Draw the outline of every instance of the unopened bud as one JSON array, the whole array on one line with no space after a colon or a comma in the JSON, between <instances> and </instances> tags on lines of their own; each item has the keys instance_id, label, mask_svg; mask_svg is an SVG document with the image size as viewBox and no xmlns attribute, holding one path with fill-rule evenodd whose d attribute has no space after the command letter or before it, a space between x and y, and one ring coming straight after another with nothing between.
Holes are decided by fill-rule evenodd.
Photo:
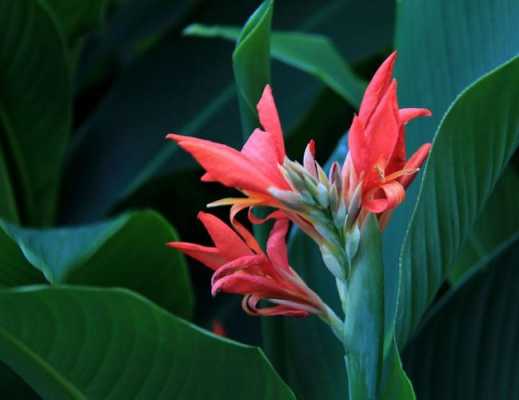
<instances>
[{"instance_id":1,"label":"unopened bud","mask_svg":"<svg viewBox=\"0 0 519 400\"><path fill-rule=\"evenodd\" d=\"M328 176L331 185L335 185L337 188L338 193L342 193L342 182L341 171L340 173L341 168L338 162L334 161L331 166Z\"/></svg>"},{"instance_id":2,"label":"unopened bud","mask_svg":"<svg viewBox=\"0 0 519 400\"><path fill-rule=\"evenodd\" d=\"M291 191L281 190L275 187L271 187L267 190L273 197L289 207L296 210L300 210L304 208L302 198L298 193Z\"/></svg>"},{"instance_id":3,"label":"unopened bud","mask_svg":"<svg viewBox=\"0 0 519 400\"><path fill-rule=\"evenodd\" d=\"M320 248L321 255L324 263L329 270L337 279L341 281L345 281L346 275L344 269L344 264L341 259L341 258L336 252L332 251L329 247L325 245L321 245Z\"/></svg>"},{"instance_id":4,"label":"unopened bud","mask_svg":"<svg viewBox=\"0 0 519 400\"><path fill-rule=\"evenodd\" d=\"M359 214L361 209L362 193L362 184L358 184L351 197L350 202L347 213L348 214L347 219L347 226L352 226L357 218Z\"/></svg>"},{"instance_id":5,"label":"unopened bud","mask_svg":"<svg viewBox=\"0 0 519 400\"><path fill-rule=\"evenodd\" d=\"M321 182L317 185L318 195L318 200L317 198L319 205L323 208L328 208L328 207L330 203L328 190Z\"/></svg>"},{"instance_id":6,"label":"unopened bud","mask_svg":"<svg viewBox=\"0 0 519 400\"><path fill-rule=\"evenodd\" d=\"M327 187L331 186L330 185L330 183L326 174L322 167L317 163L316 164L317 173L319 181Z\"/></svg>"},{"instance_id":7,"label":"unopened bud","mask_svg":"<svg viewBox=\"0 0 519 400\"><path fill-rule=\"evenodd\" d=\"M307 145L304 153L304 157L303 161L304 167L313 177L317 179L317 174L315 158L315 144L314 140L310 140L310 141Z\"/></svg>"},{"instance_id":8,"label":"unopened bud","mask_svg":"<svg viewBox=\"0 0 519 400\"><path fill-rule=\"evenodd\" d=\"M354 224L349 230L345 227L344 231L345 241L345 252L348 259L349 266L351 265L354 258L359 248L360 238L360 229L358 224Z\"/></svg>"}]
</instances>

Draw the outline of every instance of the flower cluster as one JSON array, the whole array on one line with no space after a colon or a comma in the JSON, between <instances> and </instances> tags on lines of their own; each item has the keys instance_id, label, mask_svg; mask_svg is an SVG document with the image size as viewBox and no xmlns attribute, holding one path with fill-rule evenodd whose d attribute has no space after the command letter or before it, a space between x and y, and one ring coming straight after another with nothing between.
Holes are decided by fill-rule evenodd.
<instances>
[{"instance_id":1,"label":"flower cluster","mask_svg":"<svg viewBox=\"0 0 519 400\"><path fill-rule=\"evenodd\" d=\"M359 227L369 213L377 215L382 229L387 223L392 211L405 199L405 192L428 155L431 144L424 144L410 158L406 157L405 126L413 118L430 115L430 111L422 108L399 108L397 97L397 85L392 73L397 53L393 53L379 68L366 89L358 114L353 118L348 137L349 151L343 164L333 163L328 173L315 161L315 141L308 142L301 164L286 157L284 138L279 117L270 86L266 86L257 107L261 129L254 130L240 151L225 145L193 137L174 134L166 136L192 155L205 170L202 181L219 183L239 190L243 197L221 199L208 206L230 205L230 221L234 230L210 214L200 213L199 217L213 240L216 247L206 247L188 243L176 242L169 245L197 259L215 271L212 282L213 294L222 291L244 295L243 307L249 314L304 316L315 314L325 319L334 317L329 309L288 264L285 237L290 221L294 223L319 245L324 263L339 281L348 280L348 269L356 253L360 235ZM262 224L268 219L274 219L275 223L268 240L266 254L260 247L250 232L236 220L237 213L248 208L248 219L254 224ZM263 219L254 216L254 207L268 207L275 210ZM258 306L261 300L267 300L273 305L267 308Z\"/></svg>"}]
</instances>

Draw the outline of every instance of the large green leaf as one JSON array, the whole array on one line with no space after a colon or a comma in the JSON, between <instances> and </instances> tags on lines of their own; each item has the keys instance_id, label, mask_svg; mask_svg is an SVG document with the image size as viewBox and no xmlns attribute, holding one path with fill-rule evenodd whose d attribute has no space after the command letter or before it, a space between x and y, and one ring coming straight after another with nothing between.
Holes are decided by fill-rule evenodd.
<instances>
[{"instance_id":1,"label":"large green leaf","mask_svg":"<svg viewBox=\"0 0 519 400\"><path fill-rule=\"evenodd\" d=\"M432 117L413 121L407 128L407 142L411 152L423 143L431 141L444 114L455 99L464 89L483 75L519 53L519 37L516 33L516 22L519 18L519 3L514 0L501 0L477 2L470 0L439 0L435 1L409 0L397 1L396 47L400 55L396 65L396 74L399 84L399 100L403 107L428 107L432 112ZM384 246L384 258L386 267L398 268L398 259L410 216L414 207L419 186L415 183L407 192L405 202L393 213L392 221L385 231ZM397 286L387 292L387 303L393 304L393 315L396 311Z\"/></svg>"},{"instance_id":2,"label":"large green leaf","mask_svg":"<svg viewBox=\"0 0 519 400\"><path fill-rule=\"evenodd\" d=\"M80 130L67 167L67 171L62 219L68 222L83 222L97 218L152 178L193 166L192 162L174 144L166 144L163 139L165 133L172 131L204 137L238 147L242 141L230 60L233 45L223 42L215 43L201 38L181 37L175 32L168 34L148 52L126 69L115 81L109 94ZM322 32L331 38L341 53L351 62L372 55L391 42L393 5L385 0L361 3L341 0L326 2L312 0L303 2L277 2L275 22L278 29ZM275 62L272 76L274 91L286 133L300 121L303 113L312 106L322 86L306 74ZM196 21L206 24L226 23L237 24L251 11L252 3L225 0L203 8L204 13L197 14ZM361 23L369 17L370 24Z\"/></svg>"},{"instance_id":3,"label":"large green leaf","mask_svg":"<svg viewBox=\"0 0 519 400\"><path fill-rule=\"evenodd\" d=\"M0 358L28 383L43 399L128 399L132 398L153 399L294 399L293 395L258 349L216 337L171 315L139 296L125 290L72 287L51 288L29 287L0 292Z\"/></svg>"},{"instance_id":4,"label":"large green leaf","mask_svg":"<svg viewBox=\"0 0 519 400\"><path fill-rule=\"evenodd\" d=\"M1 224L3 230L12 240L4 246L12 251L16 255L8 266L4 265L0 268L4 273L10 273L19 268L27 268L31 266L42 273L51 284L69 283L111 287L116 286L128 288L137 291L175 314L187 317L191 316L193 302L187 269L184 257L179 253L165 247L166 242L178 239L174 230L164 219L154 212L137 212L124 215L110 221L89 226L43 230L27 229L8 224ZM18 284L28 283L25 279ZM12 242L19 246L17 250Z\"/></svg>"},{"instance_id":5,"label":"large green leaf","mask_svg":"<svg viewBox=\"0 0 519 400\"><path fill-rule=\"evenodd\" d=\"M63 29L64 33L69 40L73 40L95 28L101 25L104 17L106 7L108 0L92 0L88 1L80 0L41 0L46 2L51 7Z\"/></svg>"},{"instance_id":6,"label":"large green leaf","mask_svg":"<svg viewBox=\"0 0 519 400\"><path fill-rule=\"evenodd\" d=\"M519 56L487 75L465 90L448 111L437 132L429 159L426 165L418 201L412 217L402 250L400 265L402 279L399 294L397 328L398 344L403 345L416 326L455 262L461 247L508 161L519 143Z\"/></svg>"},{"instance_id":7,"label":"large green leaf","mask_svg":"<svg viewBox=\"0 0 519 400\"><path fill-rule=\"evenodd\" d=\"M456 291L441 302L433 311L432 315L423 325L418 335L411 341L404 358L406 367L414 383L419 400L489 399L505 400L518 398L519 392L519 365L517 361L519 353L518 326L519 306L519 270L518 266L519 258L518 235L515 240L486 266L477 271Z\"/></svg>"},{"instance_id":8,"label":"large green leaf","mask_svg":"<svg viewBox=\"0 0 519 400\"><path fill-rule=\"evenodd\" d=\"M0 2L0 24L3 32L0 39L0 87L0 126L6 145L3 150L9 161L8 167L12 182L16 182L17 196L22 221L39 225L47 224L53 221L63 156L69 133L71 96L70 76L65 55L65 45L58 28L43 3L36 0L20 0Z\"/></svg>"},{"instance_id":9,"label":"large green leaf","mask_svg":"<svg viewBox=\"0 0 519 400\"><path fill-rule=\"evenodd\" d=\"M304 71L315 76L355 107L359 106L365 85L355 74L339 53L332 42L326 36L296 32L273 32L271 38L271 53L274 58ZM220 37L231 40L238 40L241 31L236 27L220 26L206 26L198 24L187 26L185 32L189 35L208 37Z\"/></svg>"},{"instance_id":10,"label":"large green leaf","mask_svg":"<svg viewBox=\"0 0 519 400\"><path fill-rule=\"evenodd\" d=\"M486 262L487 257L504 243L519 232L519 214L516 207L519 203L519 175L513 168L508 168L501 177L487 202L476 223L472 231L467 238L453 269L450 275L450 279L452 283L459 282L464 276L468 272L482 262Z\"/></svg>"}]
</instances>

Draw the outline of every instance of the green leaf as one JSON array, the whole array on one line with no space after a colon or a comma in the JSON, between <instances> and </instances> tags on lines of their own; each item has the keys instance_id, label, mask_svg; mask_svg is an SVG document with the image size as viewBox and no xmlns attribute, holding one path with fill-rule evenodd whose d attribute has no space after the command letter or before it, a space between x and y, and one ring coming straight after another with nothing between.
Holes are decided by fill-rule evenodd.
<instances>
[{"instance_id":1,"label":"green leaf","mask_svg":"<svg viewBox=\"0 0 519 400\"><path fill-rule=\"evenodd\" d=\"M316 77L355 107L359 106L365 86L361 79L357 77L329 39L322 35L311 34L296 32L273 32L271 36L271 51L272 57L287 64L300 69ZM187 27L184 32L189 35L205 37L219 37L231 40L238 40L240 33L239 28L226 26L205 26L198 23Z\"/></svg>"},{"instance_id":2,"label":"green leaf","mask_svg":"<svg viewBox=\"0 0 519 400\"><path fill-rule=\"evenodd\" d=\"M81 0L41 0L48 4L54 12L62 28L65 35L68 39L70 43L84 34L100 26L104 18L108 0L91 0L87 1Z\"/></svg>"},{"instance_id":3,"label":"green leaf","mask_svg":"<svg viewBox=\"0 0 519 400\"><path fill-rule=\"evenodd\" d=\"M64 41L56 25L41 1L29 0L0 2L0 26L4 27L0 40L0 64L2 68L0 75L2 89L0 93L0 130L3 134L6 145L3 150L9 161L9 175L16 186L17 201L22 221L34 225L43 225L51 223L54 216L63 156L69 133L71 114L71 81L66 59Z\"/></svg>"},{"instance_id":4,"label":"green leaf","mask_svg":"<svg viewBox=\"0 0 519 400\"><path fill-rule=\"evenodd\" d=\"M517 398L519 391L517 353L519 342L517 334L519 309L519 271L518 267L519 257L518 235L515 239L483 268L474 271L471 277L465 281L461 287L446 298L432 310L430 318L424 323L418 335L410 342L405 354L404 361L420 400L453 399L470 399L479 400L488 399L505 400Z\"/></svg>"},{"instance_id":5,"label":"green leaf","mask_svg":"<svg viewBox=\"0 0 519 400\"><path fill-rule=\"evenodd\" d=\"M31 287L0 291L0 358L29 384L43 399L79 399L94 398L127 399L133 398L154 399L186 398L191 399L294 399L293 395L258 349L217 337L171 315L139 296L125 290L72 287L50 288Z\"/></svg>"},{"instance_id":6,"label":"green leaf","mask_svg":"<svg viewBox=\"0 0 519 400\"><path fill-rule=\"evenodd\" d=\"M384 372L382 384L381 399L384 400L391 400L395 399L402 400L416 400L416 398L413 386L409 378L403 368L395 338L394 340L384 362Z\"/></svg>"},{"instance_id":7,"label":"green leaf","mask_svg":"<svg viewBox=\"0 0 519 400\"><path fill-rule=\"evenodd\" d=\"M461 92L484 75L519 53L519 37L516 33L516 22L519 18L519 3L513 0L500 0L475 3L471 0L442 0L425 2L421 0L402 0L397 2L396 47L399 55L396 67L399 91L399 102L404 107L428 107L432 112L432 117L420 119L409 124L407 128L406 140L410 153L423 143L431 141L446 111ZM396 275L398 267L398 259L411 214L414 208L418 192L418 186L415 182L407 191L406 200L393 214L391 222L385 230L384 247L384 261L386 267L392 267ZM388 294L386 302L393 305L391 320L396 313L398 285L391 290L386 289Z\"/></svg>"},{"instance_id":8,"label":"green leaf","mask_svg":"<svg viewBox=\"0 0 519 400\"><path fill-rule=\"evenodd\" d=\"M270 36L273 8L273 0L266 0L262 4L253 14L242 29L233 54L233 67L239 102L241 116L243 136L245 140L258 125L258 119L256 109L256 105L260 98L266 84L270 82Z\"/></svg>"},{"instance_id":9,"label":"green leaf","mask_svg":"<svg viewBox=\"0 0 519 400\"><path fill-rule=\"evenodd\" d=\"M464 275L483 262L487 262L487 257L504 243L519 232L519 214L517 211L517 204L519 204L519 193L517 189L519 186L519 175L513 168L508 168L499 180L478 219L471 233L469 234L449 277L452 283L456 283L463 279Z\"/></svg>"},{"instance_id":10,"label":"green leaf","mask_svg":"<svg viewBox=\"0 0 519 400\"><path fill-rule=\"evenodd\" d=\"M519 144L519 57L516 57L479 80L460 95L445 116L436 134L431 153L425 168L418 201L412 217L402 250L400 266L401 276L401 287L399 293L397 328L398 344L403 345L420 320L423 313L434 297L438 289L449 273L465 240L508 161Z\"/></svg>"},{"instance_id":11,"label":"green leaf","mask_svg":"<svg viewBox=\"0 0 519 400\"><path fill-rule=\"evenodd\" d=\"M184 257L176 251L166 248L165 242L179 240L175 231L162 217L154 212L137 212L124 215L110 221L84 227L41 230L22 228L4 223L0 225L20 249L11 251L17 255L16 262L11 262L10 272L21 265L25 268L32 266L42 273L51 284L67 283L109 287L116 286L135 290L175 314L189 318L192 313L193 301L187 268ZM13 244L9 242L9 248L13 248ZM23 280L20 284L29 283Z\"/></svg>"},{"instance_id":12,"label":"green leaf","mask_svg":"<svg viewBox=\"0 0 519 400\"><path fill-rule=\"evenodd\" d=\"M375 400L379 398L379 389L382 373L384 354L384 270L382 258L382 250L381 233L375 216L370 213L362 227L358 252L353 260L350 275L345 290L345 303L343 307L345 314L344 330L345 334L346 362L349 386L349 400Z\"/></svg>"}]
</instances>

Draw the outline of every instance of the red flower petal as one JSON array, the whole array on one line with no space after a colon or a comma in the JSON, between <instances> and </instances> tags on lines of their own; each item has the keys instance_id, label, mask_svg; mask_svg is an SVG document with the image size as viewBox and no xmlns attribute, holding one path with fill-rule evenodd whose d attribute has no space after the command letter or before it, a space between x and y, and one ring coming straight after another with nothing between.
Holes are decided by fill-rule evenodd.
<instances>
[{"instance_id":1,"label":"red flower petal","mask_svg":"<svg viewBox=\"0 0 519 400\"><path fill-rule=\"evenodd\" d=\"M288 231L289 225L289 221L286 219L281 219L276 221L270 233L269 237L267 241L267 253L272 262L276 267L283 268L289 270L288 254L287 250L287 246L285 238Z\"/></svg>"},{"instance_id":2,"label":"red flower petal","mask_svg":"<svg viewBox=\"0 0 519 400\"><path fill-rule=\"evenodd\" d=\"M420 117L428 117L432 115L431 111L427 109L423 108L404 108L399 110L399 119L401 124L406 124L413 119Z\"/></svg>"},{"instance_id":3,"label":"red flower petal","mask_svg":"<svg viewBox=\"0 0 519 400\"><path fill-rule=\"evenodd\" d=\"M375 188L367 194L366 198L363 202L363 207L370 212L378 214L396 207L405 199L405 190L401 183L393 181Z\"/></svg>"},{"instance_id":4,"label":"red flower petal","mask_svg":"<svg viewBox=\"0 0 519 400\"><path fill-rule=\"evenodd\" d=\"M370 82L364 94L359 111L359 116L365 124L368 124L378 104L385 94L391 83L392 79L394 64L396 60L397 53L393 52L381 65L376 72Z\"/></svg>"},{"instance_id":5,"label":"red flower petal","mask_svg":"<svg viewBox=\"0 0 519 400\"><path fill-rule=\"evenodd\" d=\"M420 168L427 158L431 149L432 145L429 143L425 143L412 155L405 165L403 169L415 169ZM416 173L411 175L405 175L400 178L399 181L404 188L407 188L412 182L416 178Z\"/></svg>"},{"instance_id":6,"label":"red flower petal","mask_svg":"<svg viewBox=\"0 0 519 400\"><path fill-rule=\"evenodd\" d=\"M218 249L214 247L208 247L186 242L171 242L166 244L168 247L176 249L193 258L201 262L201 263L214 270L218 269L219 267L227 262L227 258L223 257Z\"/></svg>"},{"instance_id":7,"label":"red flower petal","mask_svg":"<svg viewBox=\"0 0 519 400\"><path fill-rule=\"evenodd\" d=\"M286 153L285 152L284 139L280 121L270 85L266 85L262 95L257 105L257 109L260 122L264 129L273 135L277 151L277 161L282 164Z\"/></svg>"},{"instance_id":8,"label":"red flower petal","mask_svg":"<svg viewBox=\"0 0 519 400\"><path fill-rule=\"evenodd\" d=\"M233 260L233 259L253 254L253 253L243 240L226 224L214 215L203 212L199 212L198 217L208 232L216 247L220 252L220 254L228 260Z\"/></svg>"},{"instance_id":9,"label":"red flower petal","mask_svg":"<svg viewBox=\"0 0 519 400\"><path fill-rule=\"evenodd\" d=\"M265 132L259 129L255 129L246 142L241 151L246 157L251 160L255 167L259 170L277 187L284 190L289 189L289 186L283 177L278 167L280 164L278 161L276 153L276 146L273 134L270 132Z\"/></svg>"},{"instance_id":10,"label":"red flower petal","mask_svg":"<svg viewBox=\"0 0 519 400\"><path fill-rule=\"evenodd\" d=\"M368 153L369 149L362 121L357 115L353 119L348 135L348 145L354 169L359 175L368 168Z\"/></svg>"},{"instance_id":11,"label":"red flower petal","mask_svg":"<svg viewBox=\"0 0 519 400\"><path fill-rule=\"evenodd\" d=\"M174 134L168 134L167 138L176 142L182 148L193 156L197 161L207 172L211 179L219 182L226 186L231 187L259 192L267 192L268 188L275 184L246 156L233 148L207 140Z\"/></svg>"}]
</instances>

